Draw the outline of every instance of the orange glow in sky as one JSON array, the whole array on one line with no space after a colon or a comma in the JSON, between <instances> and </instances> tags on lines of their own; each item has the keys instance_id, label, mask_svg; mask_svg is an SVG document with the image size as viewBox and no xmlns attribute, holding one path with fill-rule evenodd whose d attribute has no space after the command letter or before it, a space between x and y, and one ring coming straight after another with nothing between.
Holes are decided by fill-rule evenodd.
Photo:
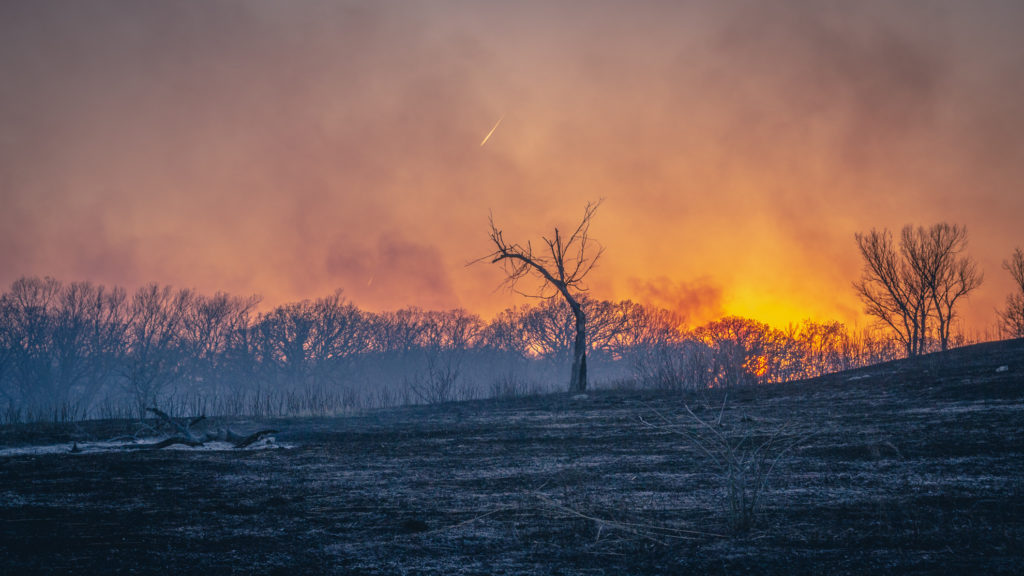
<instances>
[{"instance_id":1,"label":"orange glow in sky","mask_svg":"<svg viewBox=\"0 0 1024 576\"><path fill-rule=\"evenodd\" d=\"M590 231L607 249L589 284L596 297L635 300L681 310L694 325L731 313L782 326L808 318L867 324L850 284L861 273L854 232L948 221L965 225L986 281L962 309L972 330L989 330L1012 283L999 264L1024 242L1024 130L1022 65L1024 4L991 1L813 3L601 1L583 3L412 2L38 2L17 0L0 4L0 283L35 274L133 287L152 281L201 290L262 295L265 307L342 290L357 305L369 309L464 307L489 316L524 299L501 290L498 267L465 264L487 253L487 214L514 240L525 241L575 224L587 201L605 198Z\"/></svg>"}]
</instances>

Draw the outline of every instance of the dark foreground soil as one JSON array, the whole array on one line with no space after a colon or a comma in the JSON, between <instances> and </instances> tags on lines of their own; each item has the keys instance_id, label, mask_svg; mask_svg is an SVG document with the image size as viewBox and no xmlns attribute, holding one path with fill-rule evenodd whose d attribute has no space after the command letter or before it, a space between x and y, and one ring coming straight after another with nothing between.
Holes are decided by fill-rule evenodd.
<instances>
[{"instance_id":1,"label":"dark foreground soil","mask_svg":"<svg viewBox=\"0 0 1024 576\"><path fill-rule=\"evenodd\" d=\"M799 383L701 395L609 391L578 398L555 396L401 409L344 418L232 423L239 431L276 426L279 447L254 450L110 450L32 454L12 452L11 446L108 439L130 423L87 423L76 428L10 427L0 433L0 545L0 573L318 574L853 574L868 573L969 574L1021 574L1024 561L1024 340L978 346ZM719 433L741 455L775 437L761 452L777 464L760 491L747 471L748 495L762 493L753 527L744 531L726 505L727 477L715 460L729 455L712 440ZM702 433L707 453L684 433ZM695 417L710 423L715 432L702 428Z\"/></svg>"}]
</instances>

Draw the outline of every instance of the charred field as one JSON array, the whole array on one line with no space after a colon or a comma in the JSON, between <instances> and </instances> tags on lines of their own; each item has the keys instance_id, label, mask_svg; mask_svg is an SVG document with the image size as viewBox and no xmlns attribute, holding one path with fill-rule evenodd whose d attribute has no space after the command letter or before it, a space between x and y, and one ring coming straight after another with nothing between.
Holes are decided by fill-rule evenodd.
<instances>
[{"instance_id":1,"label":"charred field","mask_svg":"<svg viewBox=\"0 0 1024 576\"><path fill-rule=\"evenodd\" d=\"M320 573L337 574L710 574L1018 573L1024 561L1024 340L984 344L784 385L686 394L637 390L596 391L584 397L553 395L382 410L337 418L229 422L239 431L275 427L277 443L250 450L68 450L129 432L135 423L105 421L66 426L17 425L0 428L0 572L11 574L106 573L230 574ZM761 463L774 464L769 473L737 477L750 485L748 496L760 496L750 525L738 528L727 505L730 480L719 461L723 455L698 438L724 437L723 447L764 446Z\"/></svg>"}]
</instances>

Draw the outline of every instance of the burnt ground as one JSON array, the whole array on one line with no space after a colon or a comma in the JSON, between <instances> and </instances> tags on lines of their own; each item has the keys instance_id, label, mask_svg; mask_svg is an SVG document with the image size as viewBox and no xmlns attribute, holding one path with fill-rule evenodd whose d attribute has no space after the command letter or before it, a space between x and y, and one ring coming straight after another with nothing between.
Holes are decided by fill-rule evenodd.
<instances>
[{"instance_id":1,"label":"burnt ground","mask_svg":"<svg viewBox=\"0 0 1024 576\"><path fill-rule=\"evenodd\" d=\"M1024 339L976 346L790 384L684 396L646 391L599 391L580 399L561 395L407 408L336 418L231 423L240 430L274 425L280 447L255 450L110 450L32 454L11 452L12 446L107 439L131 423L95 422L72 427L6 427L0 434L0 530L0 573L345 574L667 574L1021 573L1024 556ZM738 453L778 433L765 452L776 465L764 486L752 528L740 530L725 506L726 485L713 443L710 456L681 432L710 434L693 417L707 421L734 447L746 438Z\"/></svg>"}]
</instances>

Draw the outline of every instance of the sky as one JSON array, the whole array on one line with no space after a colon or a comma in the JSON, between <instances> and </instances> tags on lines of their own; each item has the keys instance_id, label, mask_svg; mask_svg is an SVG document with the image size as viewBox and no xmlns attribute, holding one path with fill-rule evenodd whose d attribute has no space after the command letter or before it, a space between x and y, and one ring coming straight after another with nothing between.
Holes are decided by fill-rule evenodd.
<instances>
[{"instance_id":1,"label":"sky","mask_svg":"<svg viewBox=\"0 0 1024 576\"><path fill-rule=\"evenodd\" d=\"M338 289L364 310L464 307L488 317L526 299L499 288L503 276L497 266L466 264L488 253L488 215L514 240L526 241L575 226L587 202L604 198L590 231L606 250L590 277L591 295L670 307L697 325L725 314L745 315L779 326L809 318L867 325L851 284L862 272L854 233L945 221L964 225L986 280L962 310L967 331L989 331L1012 284L1000 265L1024 239L1024 34L1024 4L1015 1L709 2L646 1L508 2L442 1L2 1L0 8L0 286L30 274L134 288L150 282L244 295L261 294L264 307L330 294Z\"/></svg>"}]
</instances>

